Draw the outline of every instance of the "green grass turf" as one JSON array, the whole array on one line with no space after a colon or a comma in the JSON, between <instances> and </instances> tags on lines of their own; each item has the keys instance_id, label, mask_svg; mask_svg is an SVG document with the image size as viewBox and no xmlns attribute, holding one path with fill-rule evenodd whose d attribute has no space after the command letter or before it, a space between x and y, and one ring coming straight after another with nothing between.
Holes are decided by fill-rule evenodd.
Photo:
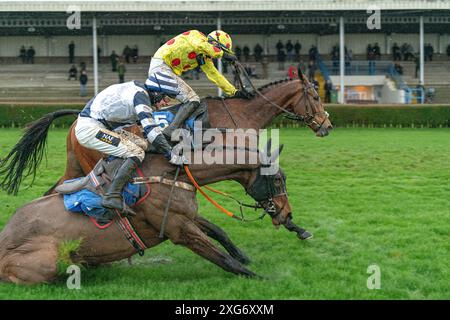
<instances>
[{"instance_id":1,"label":"green grass turf","mask_svg":"<svg viewBox=\"0 0 450 320\"><path fill-rule=\"evenodd\" d=\"M251 270L268 279L264 280L247 279L229 274L186 249L167 242L146 252L145 257L133 257L134 265L129 266L123 261L106 266L82 271L81 290L67 290L64 279L55 284L30 286L0 284L0 298L9 299L269 299L450 299L450 164L450 129L336 129L328 138L318 139L307 129L282 129L280 141L286 145L280 162L287 173L288 189L295 222L314 233L314 239L302 242L284 229L275 230L268 219L256 223L242 224L223 215L199 197L202 214L225 229L238 246L252 259ZM32 188L22 190L17 198L0 193L1 208L0 227L4 225L17 207L42 194L61 174L65 165L65 142L66 130L52 130L49 139L48 165L44 166ZM19 130L1 129L0 134L0 155L4 155L18 139ZM381 290L369 290L366 285L368 267L375 263L381 268ZM218 187L244 198L242 189L235 183L220 183ZM229 207L227 201L214 197Z\"/></svg>"}]
</instances>

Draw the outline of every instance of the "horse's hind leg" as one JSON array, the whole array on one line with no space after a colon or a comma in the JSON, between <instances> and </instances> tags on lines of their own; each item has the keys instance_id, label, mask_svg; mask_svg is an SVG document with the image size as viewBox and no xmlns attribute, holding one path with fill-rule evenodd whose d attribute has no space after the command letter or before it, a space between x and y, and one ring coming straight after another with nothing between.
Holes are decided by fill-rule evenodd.
<instances>
[{"instance_id":1,"label":"horse's hind leg","mask_svg":"<svg viewBox=\"0 0 450 320\"><path fill-rule=\"evenodd\" d=\"M194 221L197 226L210 237L215 240L219 242L227 251L232 257L236 259L240 262L244 264L250 263L250 259L234 244L228 236L223 229L212 223L203 217L197 216Z\"/></svg>"},{"instance_id":2,"label":"horse's hind leg","mask_svg":"<svg viewBox=\"0 0 450 320\"><path fill-rule=\"evenodd\" d=\"M15 248L8 252L1 263L0 278L3 280L20 284L30 284L48 282L55 280L57 276L57 265L58 247L57 243L53 238L47 237L40 237L39 239L35 238L30 240L26 243Z\"/></svg>"}]
</instances>

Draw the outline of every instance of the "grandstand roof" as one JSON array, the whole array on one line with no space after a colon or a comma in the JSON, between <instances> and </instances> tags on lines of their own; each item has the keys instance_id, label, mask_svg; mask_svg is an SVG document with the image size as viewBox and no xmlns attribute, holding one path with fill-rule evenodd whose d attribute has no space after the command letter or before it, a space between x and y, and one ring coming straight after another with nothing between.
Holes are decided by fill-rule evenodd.
<instances>
[{"instance_id":1,"label":"grandstand roof","mask_svg":"<svg viewBox=\"0 0 450 320\"><path fill-rule=\"evenodd\" d=\"M157 0L135 0L131 1L117 0L73 1L49 0L45 1L35 0L22 1L18 0L0 0L0 11L5 11L12 12L16 11L49 12L65 12L70 5L79 7L81 11L88 12L112 12L116 11L125 12L141 12L145 11L152 12L175 12L179 11L194 12L203 12L214 11L218 12L237 11L330 11L353 10L366 10L371 6L376 5L382 10L411 10L415 9L428 10L437 10L450 9L450 1L446 0L333 0L247 0L243 1L233 0L191 0L185 1L169 0L165 1Z\"/></svg>"}]
</instances>

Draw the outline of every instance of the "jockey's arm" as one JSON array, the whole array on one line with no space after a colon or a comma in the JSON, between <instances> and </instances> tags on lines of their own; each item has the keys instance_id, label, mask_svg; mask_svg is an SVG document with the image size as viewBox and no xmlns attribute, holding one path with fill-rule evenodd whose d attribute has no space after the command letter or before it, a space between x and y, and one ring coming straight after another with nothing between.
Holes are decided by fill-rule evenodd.
<instances>
[{"instance_id":1,"label":"jockey's arm","mask_svg":"<svg viewBox=\"0 0 450 320\"><path fill-rule=\"evenodd\" d=\"M148 96L145 92L142 91L135 94L134 99L134 107L136 111L139 121L142 126L144 130L144 134L151 144L153 144L156 138L160 135L165 139L162 133L161 127L154 120L152 115L153 111L150 105L151 105L150 100ZM165 153L170 152L171 148L167 150L161 150Z\"/></svg>"},{"instance_id":2,"label":"jockey's arm","mask_svg":"<svg viewBox=\"0 0 450 320\"><path fill-rule=\"evenodd\" d=\"M214 65L213 61L209 58L205 58L204 60L204 64L200 65L201 70L207 75L208 79L214 83L219 87L228 95L232 96L236 93L237 89L218 71Z\"/></svg>"},{"instance_id":3,"label":"jockey's arm","mask_svg":"<svg viewBox=\"0 0 450 320\"><path fill-rule=\"evenodd\" d=\"M184 157L176 155L172 152L172 148L162 133L162 130L159 124L156 123L152 115L153 111L151 107L150 108L151 103L149 98L146 93L141 91L135 94L133 103L140 122L144 130L144 134L151 144L155 147L157 151L161 153L167 158L171 164L179 165L185 162Z\"/></svg>"}]
</instances>

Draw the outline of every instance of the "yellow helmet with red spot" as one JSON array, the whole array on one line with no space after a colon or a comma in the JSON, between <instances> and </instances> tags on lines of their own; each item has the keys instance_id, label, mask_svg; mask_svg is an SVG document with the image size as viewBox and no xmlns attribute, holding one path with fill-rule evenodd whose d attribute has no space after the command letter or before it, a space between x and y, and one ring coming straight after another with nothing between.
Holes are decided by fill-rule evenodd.
<instances>
[{"instance_id":1,"label":"yellow helmet with red spot","mask_svg":"<svg viewBox=\"0 0 450 320\"><path fill-rule=\"evenodd\" d=\"M215 30L208 35L208 42L220 48L226 52L232 54L234 54L232 50L232 42L231 38L228 33L225 32L221 30Z\"/></svg>"}]
</instances>

